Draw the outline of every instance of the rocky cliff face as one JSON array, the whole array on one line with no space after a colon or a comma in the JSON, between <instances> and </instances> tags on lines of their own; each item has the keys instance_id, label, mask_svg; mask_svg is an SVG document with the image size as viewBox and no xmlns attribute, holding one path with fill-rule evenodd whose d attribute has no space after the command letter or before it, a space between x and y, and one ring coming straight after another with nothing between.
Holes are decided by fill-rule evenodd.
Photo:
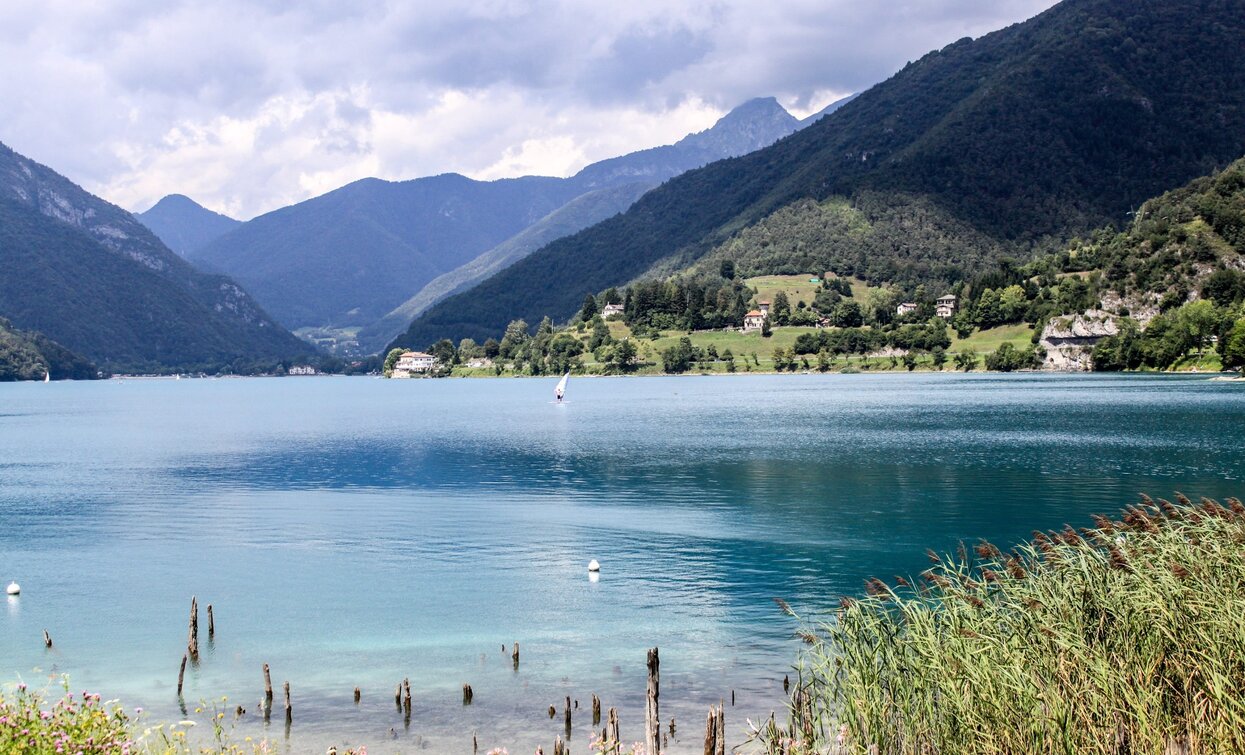
<instances>
[{"instance_id":1,"label":"rocky cliff face","mask_svg":"<svg viewBox=\"0 0 1245 755\"><path fill-rule=\"evenodd\" d=\"M1100 310L1090 310L1081 314L1051 320L1042 331L1040 345L1047 352L1043 369L1057 371L1089 371L1092 367L1092 349L1102 338L1117 334L1119 330L1115 316Z\"/></svg>"}]
</instances>

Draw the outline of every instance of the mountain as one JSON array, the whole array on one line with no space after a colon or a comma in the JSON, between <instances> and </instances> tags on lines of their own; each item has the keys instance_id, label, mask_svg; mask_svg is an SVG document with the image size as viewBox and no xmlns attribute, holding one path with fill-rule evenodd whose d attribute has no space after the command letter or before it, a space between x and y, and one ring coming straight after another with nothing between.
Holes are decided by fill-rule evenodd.
<instances>
[{"instance_id":1,"label":"mountain","mask_svg":"<svg viewBox=\"0 0 1245 755\"><path fill-rule=\"evenodd\" d=\"M589 165L570 178L530 177L483 182L453 174L396 182L367 178L305 202L263 215L188 255L204 268L236 276L276 318L291 328L332 326L365 328L363 336L375 349L394 337L433 296L432 291L417 300L425 286L437 280L434 290L441 295L471 284L552 239L581 229L626 209L644 191L683 172L723 157L747 153L796 131L800 124L771 97L744 102L708 130L687 136L675 144L649 149ZM540 227L522 239L517 236L535 225Z\"/></svg>"},{"instance_id":2,"label":"mountain","mask_svg":"<svg viewBox=\"0 0 1245 755\"><path fill-rule=\"evenodd\" d=\"M654 185L650 182L643 181L590 191L571 200L540 220L472 260L430 281L414 296L376 322L361 329L356 336L363 352L376 353L406 329L412 320L428 308L447 296L475 285L554 240L569 235L622 212Z\"/></svg>"},{"instance_id":3,"label":"mountain","mask_svg":"<svg viewBox=\"0 0 1245 755\"><path fill-rule=\"evenodd\" d=\"M56 380L69 379L92 379L98 376L94 365L39 333L16 330L5 318L0 318L0 382L34 380L43 380L47 375Z\"/></svg>"},{"instance_id":4,"label":"mountain","mask_svg":"<svg viewBox=\"0 0 1245 755\"><path fill-rule=\"evenodd\" d=\"M239 226L242 222L227 216L208 210L184 195L172 194L163 198L147 211L134 215L137 219L150 229L169 248L184 257Z\"/></svg>"},{"instance_id":5,"label":"mountain","mask_svg":"<svg viewBox=\"0 0 1245 755\"><path fill-rule=\"evenodd\" d=\"M912 285L944 286L991 267L1003 256L1030 257L1096 227L1121 222L1143 200L1222 166L1245 150L1245 0L1182 0L1139 4L1126 0L1067 0L1026 22L933 52L838 109L771 147L684 174L645 195L624 214L553 243L476 287L446 299L420 316L395 344L424 346L439 338L498 336L511 319L568 318L586 295L653 273L689 269L710 255L736 258L741 275L794 267ZM789 245L786 252L773 254L774 241ZM770 232L755 232L767 220Z\"/></svg>"},{"instance_id":6,"label":"mountain","mask_svg":"<svg viewBox=\"0 0 1245 755\"><path fill-rule=\"evenodd\" d=\"M0 271L0 313L17 328L36 331L111 371L206 370L308 356L313 350L271 320L239 286L227 277L201 273L162 244L156 236L127 212L92 195L50 169L16 153L0 143Z\"/></svg>"},{"instance_id":7,"label":"mountain","mask_svg":"<svg viewBox=\"0 0 1245 755\"><path fill-rule=\"evenodd\" d=\"M855 93L832 102L819 111L808 116L800 121L800 127L805 127L811 124L825 116L831 114L856 98L860 93Z\"/></svg>"}]
</instances>

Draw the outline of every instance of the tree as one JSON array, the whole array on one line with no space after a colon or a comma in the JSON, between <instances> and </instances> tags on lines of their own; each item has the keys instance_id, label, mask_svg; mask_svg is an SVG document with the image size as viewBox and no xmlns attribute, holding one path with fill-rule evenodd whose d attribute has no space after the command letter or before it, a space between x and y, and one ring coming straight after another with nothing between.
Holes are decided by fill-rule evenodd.
<instances>
[{"instance_id":1,"label":"tree","mask_svg":"<svg viewBox=\"0 0 1245 755\"><path fill-rule=\"evenodd\" d=\"M514 357L520 348L530 340L527 324L525 320L517 319L508 324L502 340L499 345L499 355L506 360Z\"/></svg>"},{"instance_id":2,"label":"tree","mask_svg":"<svg viewBox=\"0 0 1245 755\"><path fill-rule=\"evenodd\" d=\"M726 368L727 372L736 372L736 367L733 353L730 348L725 348L721 354L721 358L726 364Z\"/></svg>"},{"instance_id":3,"label":"tree","mask_svg":"<svg viewBox=\"0 0 1245 755\"><path fill-rule=\"evenodd\" d=\"M1245 317L1237 320L1232 327L1220 341L1220 348L1222 364L1225 368L1241 371L1245 370Z\"/></svg>"},{"instance_id":4,"label":"tree","mask_svg":"<svg viewBox=\"0 0 1245 755\"><path fill-rule=\"evenodd\" d=\"M903 355L903 363L908 371L914 371L917 364L915 352L909 351Z\"/></svg>"},{"instance_id":5,"label":"tree","mask_svg":"<svg viewBox=\"0 0 1245 755\"><path fill-rule=\"evenodd\" d=\"M863 323L863 318L859 304L853 300L843 300L835 307L830 319L832 324L838 327L845 328L860 327Z\"/></svg>"},{"instance_id":6,"label":"tree","mask_svg":"<svg viewBox=\"0 0 1245 755\"><path fill-rule=\"evenodd\" d=\"M733 280L736 273L736 266L734 260L726 259L721 262L719 270L721 277L728 280Z\"/></svg>"},{"instance_id":7,"label":"tree","mask_svg":"<svg viewBox=\"0 0 1245 755\"><path fill-rule=\"evenodd\" d=\"M637 353L637 349L634 343L629 339L624 339L615 344L610 362L611 367L622 372L627 372L634 368Z\"/></svg>"},{"instance_id":8,"label":"tree","mask_svg":"<svg viewBox=\"0 0 1245 755\"><path fill-rule=\"evenodd\" d=\"M1209 338L1218 331L1221 319L1221 314L1214 304L1205 300L1198 300L1184 305L1177 310L1176 316L1178 325L1185 333L1190 343L1197 348L1200 357Z\"/></svg>"},{"instance_id":9,"label":"tree","mask_svg":"<svg viewBox=\"0 0 1245 755\"><path fill-rule=\"evenodd\" d=\"M613 339L610 333L608 325L598 316L592 317L592 334L589 341L588 348L590 351L594 351L601 346L611 343Z\"/></svg>"},{"instance_id":10,"label":"tree","mask_svg":"<svg viewBox=\"0 0 1245 755\"><path fill-rule=\"evenodd\" d=\"M598 307L596 299L590 292L585 297L580 310L580 319L586 322L590 320L599 313L600 309Z\"/></svg>"},{"instance_id":11,"label":"tree","mask_svg":"<svg viewBox=\"0 0 1245 755\"><path fill-rule=\"evenodd\" d=\"M384 361L383 370L383 374L389 377L392 373L395 365L403 352L403 349L399 348L394 348L388 352Z\"/></svg>"},{"instance_id":12,"label":"tree","mask_svg":"<svg viewBox=\"0 0 1245 755\"><path fill-rule=\"evenodd\" d=\"M499 353L499 344L497 340L493 338L489 338L484 343L482 348L485 357L492 359L497 357Z\"/></svg>"},{"instance_id":13,"label":"tree","mask_svg":"<svg viewBox=\"0 0 1245 755\"><path fill-rule=\"evenodd\" d=\"M691 367L697 355L689 337L682 337L677 344L662 351L663 370L667 373L676 374L685 372Z\"/></svg>"},{"instance_id":14,"label":"tree","mask_svg":"<svg viewBox=\"0 0 1245 755\"><path fill-rule=\"evenodd\" d=\"M767 338L771 337L772 333L772 329L770 323L770 318L766 317L762 319L762 323L761 332L762 337Z\"/></svg>"},{"instance_id":15,"label":"tree","mask_svg":"<svg viewBox=\"0 0 1245 755\"><path fill-rule=\"evenodd\" d=\"M785 291L780 290L774 295L769 314L775 321L779 325L786 325L790 317L791 311L790 303Z\"/></svg>"},{"instance_id":16,"label":"tree","mask_svg":"<svg viewBox=\"0 0 1245 755\"><path fill-rule=\"evenodd\" d=\"M1035 366L1036 356L1033 350L1018 349L1010 342L1004 342L996 351L986 356L985 361L986 369L993 371L1010 372L1019 369L1029 368Z\"/></svg>"},{"instance_id":17,"label":"tree","mask_svg":"<svg viewBox=\"0 0 1245 755\"><path fill-rule=\"evenodd\" d=\"M941 346L935 346L931 352L931 357L936 370L942 370L943 367L947 360L946 350Z\"/></svg>"},{"instance_id":18,"label":"tree","mask_svg":"<svg viewBox=\"0 0 1245 755\"><path fill-rule=\"evenodd\" d=\"M978 357L975 351L971 349L957 353L955 357L954 362L957 368L965 372L973 370L976 366L978 362Z\"/></svg>"},{"instance_id":19,"label":"tree","mask_svg":"<svg viewBox=\"0 0 1245 755\"><path fill-rule=\"evenodd\" d=\"M457 351L452 341L448 339L441 339L431 346L430 352L441 366L447 367L453 365L457 360Z\"/></svg>"}]
</instances>

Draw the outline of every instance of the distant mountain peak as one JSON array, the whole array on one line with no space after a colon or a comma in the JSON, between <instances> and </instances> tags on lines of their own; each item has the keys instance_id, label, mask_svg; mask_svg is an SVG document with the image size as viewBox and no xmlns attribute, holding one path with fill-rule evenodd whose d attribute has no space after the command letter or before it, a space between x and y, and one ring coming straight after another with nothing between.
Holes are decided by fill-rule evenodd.
<instances>
[{"instance_id":1,"label":"distant mountain peak","mask_svg":"<svg viewBox=\"0 0 1245 755\"><path fill-rule=\"evenodd\" d=\"M148 210L135 216L139 221L153 232L171 249L184 257L190 254L240 225L240 221L205 208L186 195L175 193L164 197Z\"/></svg>"}]
</instances>

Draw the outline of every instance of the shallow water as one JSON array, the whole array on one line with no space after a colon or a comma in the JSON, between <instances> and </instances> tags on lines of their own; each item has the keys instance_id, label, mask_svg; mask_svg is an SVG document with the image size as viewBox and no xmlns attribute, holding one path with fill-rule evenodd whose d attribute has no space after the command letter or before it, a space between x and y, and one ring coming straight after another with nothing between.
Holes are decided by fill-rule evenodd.
<instances>
[{"instance_id":1,"label":"shallow water","mask_svg":"<svg viewBox=\"0 0 1245 755\"><path fill-rule=\"evenodd\" d=\"M175 688L191 594L200 600L202 658L187 674L188 714L202 698L246 706L238 736L267 736L300 752L367 742L370 751L470 752L473 731L481 746L529 752L563 732L562 700L576 699L571 751L587 752L592 692L620 710L624 739L641 739L646 647L662 649L662 718L679 722L670 752L697 752L707 706L725 698L731 742L742 740L745 723L782 708L781 680L796 658L795 624L771 602L781 596L805 616L829 607L868 578L924 569L924 548L952 550L961 539L1014 543L1035 529L1087 523L1089 513L1115 511L1141 491L1222 497L1245 494L1245 391L1235 384L1172 376L951 375L947 374L572 379L566 405L551 403L554 379L402 381L350 378L107 381L95 383L0 384L0 580L24 587L0 615L0 681L42 685L52 674L69 674L72 685L144 707L153 720L179 719ZM279 701L268 729L256 716L264 662L271 664ZM415 708L408 728L393 703L394 686L410 677ZM286 740L279 686L288 679L293 689L294 723ZM594 557L603 564L599 582L590 582L585 565ZM207 603L214 606L217 633L206 639ZM473 684L475 704L461 706L461 684ZM508 648L521 643L521 667L512 669ZM43 649L44 627L56 645Z\"/></svg>"}]
</instances>

